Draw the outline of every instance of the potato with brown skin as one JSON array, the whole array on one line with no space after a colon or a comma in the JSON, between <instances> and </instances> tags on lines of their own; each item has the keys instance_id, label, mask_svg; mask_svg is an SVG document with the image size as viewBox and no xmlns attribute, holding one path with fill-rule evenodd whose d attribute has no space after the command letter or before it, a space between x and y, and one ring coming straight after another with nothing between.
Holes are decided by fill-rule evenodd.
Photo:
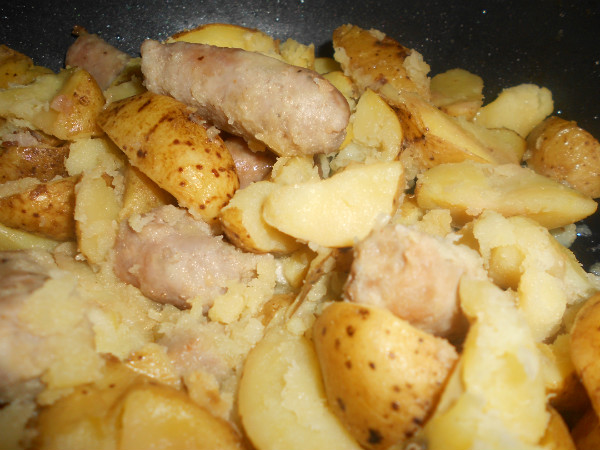
<instances>
[{"instance_id":1,"label":"potato with brown skin","mask_svg":"<svg viewBox=\"0 0 600 450\"><path fill-rule=\"evenodd\" d=\"M27 84L34 80L37 76L45 74L51 74L52 70L39 66L35 66L31 58L4 45L0 45L0 89L6 89L11 84Z\"/></svg>"},{"instance_id":2,"label":"potato with brown skin","mask_svg":"<svg viewBox=\"0 0 600 450\"><path fill-rule=\"evenodd\" d=\"M525 159L529 167L541 174L568 185L593 198L600 198L600 143L588 132L577 126L576 122L564 120L553 115L537 126L527 137L527 151Z\"/></svg>"},{"instance_id":3,"label":"potato with brown skin","mask_svg":"<svg viewBox=\"0 0 600 450\"><path fill-rule=\"evenodd\" d=\"M336 302L327 307L317 319L313 327L313 339L319 360L330 407L360 443L367 449L383 449L407 439L417 432L433 410L442 391L446 379L458 357L455 348L445 340L419 330L382 308L343 302Z\"/></svg>"},{"instance_id":4,"label":"potato with brown skin","mask_svg":"<svg viewBox=\"0 0 600 450\"><path fill-rule=\"evenodd\" d=\"M571 356L575 369L587 391L596 414L600 416L600 298L600 293L598 293L588 299L578 312L573 326L571 332L571 340L570 344Z\"/></svg>"},{"instance_id":5,"label":"potato with brown skin","mask_svg":"<svg viewBox=\"0 0 600 450\"><path fill-rule=\"evenodd\" d=\"M53 147L39 146L27 146L9 145L7 146L0 146L0 183L16 180L20 178L30 177L34 177L41 181L46 182L57 176L63 177L68 175L65 166L65 159L69 153L68 146Z\"/></svg>"},{"instance_id":6,"label":"potato with brown skin","mask_svg":"<svg viewBox=\"0 0 600 450\"><path fill-rule=\"evenodd\" d=\"M233 160L218 133L211 133L200 118L193 115L193 110L170 97L147 92L110 104L100 115L98 121L101 127L120 149L127 155L131 163L158 185L176 198L180 206L185 207L208 222L215 223L221 209L231 199L239 184Z\"/></svg>"},{"instance_id":7,"label":"potato with brown skin","mask_svg":"<svg viewBox=\"0 0 600 450\"><path fill-rule=\"evenodd\" d=\"M80 177L68 177L45 183L38 184L23 191L0 198L0 223L10 227L19 229L60 241L66 241L75 239L75 223L74 219L75 197L75 185Z\"/></svg>"}]
</instances>

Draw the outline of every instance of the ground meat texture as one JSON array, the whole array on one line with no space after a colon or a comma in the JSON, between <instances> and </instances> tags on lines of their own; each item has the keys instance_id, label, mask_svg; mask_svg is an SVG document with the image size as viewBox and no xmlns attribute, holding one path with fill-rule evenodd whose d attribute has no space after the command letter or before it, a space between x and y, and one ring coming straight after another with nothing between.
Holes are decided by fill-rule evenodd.
<instances>
[{"instance_id":1,"label":"ground meat texture","mask_svg":"<svg viewBox=\"0 0 600 450\"><path fill-rule=\"evenodd\" d=\"M261 256L242 252L233 246L223 241L222 237L213 235L208 224L195 219L184 210L170 205L153 211L140 218L136 222L122 223L115 247L114 270L120 279L139 288L144 295L157 302L171 304L181 308L187 308L189 299L196 297L207 307L211 305L214 298L225 293L227 282L249 280L256 275L256 267Z\"/></svg>"},{"instance_id":2,"label":"ground meat texture","mask_svg":"<svg viewBox=\"0 0 600 450\"><path fill-rule=\"evenodd\" d=\"M72 45L68 49L65 62L67 66L74 66L82 68L91 74L99 85L103 90L109 87L110 85L124 69L131 57L125 53L112 46L95 34L82 33Z\"/></svg>"},{"instance_id":3,"label":"ground meat texture","mask_svg":"<svg viewBox=\"0 0 600 450\"><path fill-rule=\"evenodd\" d=\"M163 44L147 39L141 46L142 63L141 67L147 89L158 94L170 95L196 109L199 115L223 130L242 137L250 142L257 141L264 143L277 154L285 156L334 152L344 139L350 113L348 103L340 92L330 83L314 71L287 64L277 59L257 53L242 50L181 42Z\"/></svg>"},{"instance_id":4,"label":"ground meat texture","mask_svg":"<svg viewBox=\"0 0 600 450\"><path fill-rule=\"evenodd\" d=\"M466 323L458 305L458 286L463 275L485 280L486 274L479 256L472 250L464 246L455 244L447 240L402 226L390 224L375 231L355 247L355 256L348 281L345 287L345 294L351 301L385 307L399 317L408 321L416 327L439 336L452 337L461 334Z\"/></svg>"}]
</instances>

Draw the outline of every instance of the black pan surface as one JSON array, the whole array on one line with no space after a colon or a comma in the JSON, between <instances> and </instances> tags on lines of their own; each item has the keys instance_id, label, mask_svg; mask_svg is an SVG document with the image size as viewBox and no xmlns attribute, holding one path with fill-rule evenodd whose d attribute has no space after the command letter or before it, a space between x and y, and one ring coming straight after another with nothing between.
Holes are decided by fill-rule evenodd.
<instances>
[{"instance_id":1,"label":"black pan surface","mask_svg":"<svg viewBox=\"0 0 600 450\"><path fill-rule=\"evenodd\" d=\"M88 0L4 1L0 5L0 42L32 57L36 63L57 70L63 66L66 49L75 40L70 31L75 24L99 35L113 45L133 55L138 54L141 42L146 38L163 39L178 31L205 23L224 22L257 28L279 39L293 38L305 44L314 43L320 56L331 55L331 35L336 26L351 22L364 28L376 28L422 53L432 69L431 75L459 66L484 78L486 98L492 99L502 88L525 82L532 82L549 88L553 93L556 114L573 121L600 138L600 4L597 0L473 1L450 2L445 0L382 0L376 1L326 0L238 0L151 0L140 2L108 0ZM585 221L592 233L586 233L585 227L572 248L587 269L600 260L600 213Z\"/></svg>"}]
</instances>

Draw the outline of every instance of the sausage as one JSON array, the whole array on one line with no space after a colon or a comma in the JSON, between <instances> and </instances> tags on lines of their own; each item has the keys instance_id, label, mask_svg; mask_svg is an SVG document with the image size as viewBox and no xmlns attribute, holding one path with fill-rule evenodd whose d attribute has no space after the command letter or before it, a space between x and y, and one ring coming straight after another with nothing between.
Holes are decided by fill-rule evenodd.
<instances>
[{"instance_id":1,"label":"sausage","mask_svg":"<svg viewBox=\"0 0 600 450\"><path fill-rule=\"evenodd\" d=\"M197 109L198 115L211 122L220 129L243 137L250 142L260 141L280 156L307 155L332 152L338 149L344 138L350 114L348 103L340 92L326 80L314 71L287 64L279 60L261 54L233 48L221 48L208 45L179 42L163 44L153 40L146 40L141 47L141 67L147 89L158 94L168 95Z\"/></svg>"},{"instance_id":2,"label":"sausage","mask_svg":"<svg viewBox=\"0 0 600 450\"><path fill-rule=\"evenodd\" d=\"M65 63L67 67L72 66L80 67L90 73L94 78L103 91L110 86L110 85L124 69L131 57L125 53L117 49L96 35L81 31L81 33L75 42L71 45L67 51Z\"/></svg>"},{"instance_id":3,"label":"sausage","mask_svg":"<svg viewBox=\"0 0 600 450\"><path fill-rule=\"evenodd\" d=\"M209 225L204 222L195 219L184 210L171 206L164 206L145 214L134 230L129 223L122 223L116 242L113 270L120 279L139 288L144 295L157 302L171 304L183 310L190 306L186 301L194 297L200 298L204 307L210 307L215 297L225 293L227 282L251 279L256 273L256 267L260 259L271 256L243 253L232 245L223 241L222 236L213 235Z\"/></svg>"},{"instance_id":4,"label":"sausage","mask_svg":"<svg viewBox=\"0 0 600 450\"><path fill-rule=\"evenodd\" d=\"M254 182L260 181L264 179L270 174L275 162L274 154L266 151L256 152L251 150L243 139L232 135L222 138L225 144L230 153L233 158L241 189Z\"/></svg>"},{"instance_id":5,"label":"sausage","mask_svg":"<svg viewBox=\"0 0 600 450\"><path fill-rule=\"evenodd\" d=\"M447 240L400 225L389 224L375 231L355 247L355 253L350 275L345 288L345 295L351 301L385 307L397 316L410 322L413 326L436 335L451 338L460 337L466 324L458 303L458 288L461 277L466 276L485 280L487 276L480 257L475 251L463 245L457 245Z\"/></svg>"}]
</instances>

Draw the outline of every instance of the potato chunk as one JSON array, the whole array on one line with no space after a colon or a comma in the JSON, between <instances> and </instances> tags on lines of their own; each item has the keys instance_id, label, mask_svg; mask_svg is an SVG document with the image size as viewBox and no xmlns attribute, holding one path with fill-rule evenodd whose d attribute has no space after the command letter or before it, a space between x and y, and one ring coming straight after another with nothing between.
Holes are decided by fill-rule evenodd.
<instances>
[{"instance_id":1,"label":"potato chunk","mask_svg":"<svg viewBox=\"0 0 600 450\"><path fill-rule=\"evenodd\" d=\"M244 369L239 390L239 411L244 429L257 450L306 450L338 448L348 450L357 450L361 448L327 406L327 402L319 370L319 365L314 349L309 340L302 336L297 336L281 328L272 328L249 354Z\"/></svg>"},{"instance_id":2,"label":"potato chunk","mask_svg":"<svg viewBox=\"0 0 600 450\"><path fill-rule=\"evenodd\" d=\"M475 122L488 128L507 128L515 131L524 138L541 122L552 113L554 106L551 92L546 88L531 84L522 84L502 90L495 100L481 108L474 118Z\"/></svg>"},{"instance_id":3,"label":"potato chunk","mask_svg":"<svg viewBox=\"0 0 600 450\"><path fill-rule=\"evenodd\" d=\"M325 308L313 326L313 336L330 407L360 443L368 449L384 449L393 444L404 441L415 433L433 409L441 392L441 387L457 359L457 352L447 341L417 329L384 308L344 302L336 302Z\"/></svg>"},{"instance_id":4,"label":"potato chunk","mask_svg":"<svg viewBox=\"0 0 600 450\"><path fill-rule=\"evenodd\" d=\"M483 80L478 76L463 69L452 69L442 73L438 74L431 79L431 97L432 103L451 116L465 117L469 120L473 118L483 103Z\"/></svg>"},{"instance_id":5,"label":"potato chunk","mask_svg":"<svg viewBox=\"0 0 600 450\"><path fill-rule=\"evenodd\" d=\"M373 164L351 166L327 179L290 185L281 186L266 198L263 208L263 217L268 224L300 240L314 242L327 247L339 247L352 246L355 241L364 238L373 228L380 217L393 214L403 172L401 164L397 162L382 162Z\"/></svg>"},{"instance_id":6,"label":"potato chunk","mask_svg":"<svg viewBox=\"0 0 600 450\"><path fill-rule=\"evenodd\" d=\"M439 165L425 172L417 181L416 192L418 205L423 209L445 208L450 210L456 223L463 224L478 216L486 209L494 210L507 217L518 215L529 217L549 229L561 227L578 221L596 212L597 204L592 199L555 181L515 164L491 165L466 161L461 163Z\"/></svg>"},{"instance_id":7,"label":"potato chunk","mask_svg":"<svg viewBox=\"0 0 600 450\"><path fill-rule=\"evenodd\" d=\"M15 86L0 92L0 116L24 119L30 122L36 127L49 134L65 140L100 135L102 132L95 121L105 102L101 89L87 71L77 68L63 70L58 74L50 74L39 76L30 84L23 86Z\"/></svg>"},{"instance_id":8,"label":"potato chunk","mask_svg":"<svg viewBox=\"0 0 600 450\"><path fill-rule=\"evenodd\" d=\"M575 122L569 121L554 116L547 119L536 127L530 134L527 139L528 154L526 160L528 166L539 173L566 184L593 198L600 197L600 143L591 134L579 127Z\"/></svg>"},{"instance_id":9,"label":"potato chunk","mask_svg":"<svg viewBox=\"0 0 600 450\"><path fill-rule=\"evenodd\" d=\"M229 201L239 184L232 157L218 134L210 135L208 129L186 106L170 97L147 92L136 96L110 104L99 116L99 124L108 135L129 158L130 162L159 186L174 196L180 204L209 222L215 222L222 207Z\"/></svg>"}]
</instances>

